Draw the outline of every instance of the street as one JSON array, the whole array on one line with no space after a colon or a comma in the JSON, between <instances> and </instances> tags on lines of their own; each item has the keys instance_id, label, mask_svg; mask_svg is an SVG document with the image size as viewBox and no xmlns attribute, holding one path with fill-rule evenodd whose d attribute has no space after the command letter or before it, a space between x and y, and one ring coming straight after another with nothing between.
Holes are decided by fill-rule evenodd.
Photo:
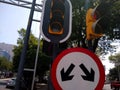
<instances>
[{"instance_id":1,"label":"street","mask_svg":"<svg viewBox=\"0 0 120 90\"><path fill-rule=\"evenodd\" d=\"M12 89L8 89L6 88L6 85L3 84L0 84L0 90L12 90ZM112 90L112 89L110 89L110 84L106 84L104 85L103 90ZM40 90L42 90L42 88ZM39 90L39 89L38 90ZM46 89L47 90L47 89Z\"/></svg>"},{"instance_id":2,"label":"street","mask_svg":"<svg viewBox=\"0 0 120 90\"><path fill-rule=\"evenodd\" d=\"M7 85L0 85L0 90L10 90L12 89L7 89L6 86Z\"/></svg>"},{"instance_id":3,"label":"street","mask_svg":"<svg viewBox=\"0 0 120 90\"><path fill-rule=\"evenodd\" d=\"M13 90L11 89L6 88L6 81L10 79L10 78L6 79L2 79L4 80L0 79L0 90ZM110 84L105 84L103 88L103 90L113 90L110 88ZM42 87L43 89L43 86ZM46 86L45 85L45 87L46 87Z\"/></svg>"},{"instance_id":4,"label":"street","mask_svg":"<svg viewBox=\"0 0 120 90\"><path fill-rule=\"evenodd\" d=\"M6 86L7 80L10 80L10 78L8 78L6 79L0 79L0 90L13 90L11 89L6 88Z\"/></svg>"},{"instance_id":5,"label":"street","mask_svg":"<svg viewBox=\"0 0 120 90\"><path fill-rule=\"evenodd\" d=\"M12 78L7 78L5 79L0 79L0 90L12 90L14 89L10 89L6 88L6 85L7 81L11 79ZM37 84L37 90L47 90L47 85L45 84Z\"/></svg>"}]
</instances>

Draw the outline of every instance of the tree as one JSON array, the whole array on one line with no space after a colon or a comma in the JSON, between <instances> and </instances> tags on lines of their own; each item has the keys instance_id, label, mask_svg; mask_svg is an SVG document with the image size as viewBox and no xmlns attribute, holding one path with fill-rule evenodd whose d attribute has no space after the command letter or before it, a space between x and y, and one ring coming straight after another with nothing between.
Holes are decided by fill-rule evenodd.
<instances>
[{"instance_id":1,"label":"tree","mask_svg":"<svg viewBox=\"0 0 120 90\"><path fill-rule=\"evenodd\" d=\"M120 39L120 34L119 36L120 30L120 24L119 17L120 19L120 14L118 10L120 10L120 1L118 0L105 0L104 2L110 3L109 4L110 6L109 11L107 15L108 19L109 17L109 22L108 27L105 31L104 34L105 32L105 36L100 39L99 44L99 50L103 52L101 53L105 55L108 53L109 50L112 54L113 53L115 52L115 46L112 46L111 43L115 41Z\"/></svg>"},{"instance_id":2,"label":"tree","mask_svg":"<svg viewBox=\"0 0 120 90\"><path fill-rule=\"evenodd\" d=\"M109 11L106 15L107 19L108 17L109 22L107 21L108 22L107 27L108 27L104 32L104 37L100 39L98 43L99 47L100 48L96 51L101 52L102 50L102 53L100 54L102 54L106 53L106 55L108 51L114 51L114 50L110 44L110 42L114 42L111 40L120 39L119 35L120 31L120 25L119 21L120 23L119 17L120 19L120 14L118 10L120 10L120 1L118 0L71 0L72 5L73 9L72 28L72 34L69 40L68 39L69 44L67 45L72 46L73 42L74 43L78 45L78 47L83 47L87 48L86 41L85 36L86 38L86 34L85 32L86 28L85 21L86 12L88 8L93 8L100 4L101 3L107 3L109 6ZM103 48L105 47L103 43L106 43L107 47L108 48Z\"/></svg>"},{"instance_id":3,"label":"tree","mask_svg":"<svg viewBox=\"0 0 120 90\"><path fill-rule=\"evenodd\" d=\"M75 45L76 46L86 48L88 49L88 43L86 43L87 39L86 41L86 13L89 8L94 8L99 4L99 0L71 0L72 5L73 9L73 16L72 20L73 18L72 23L72 34L69 40L69 46ZM94 50L92 51L95 51L98 41L99 40L95 40L95 43L93 48Z\"/></svg>"},{"instance_id":4,"label":"tree","mask_svg":"<svg viewBox=\"0 0 120 90\"><path fill-rule=\"evenodd\" d=\"M120 80L120 71L119 73L120 69L120 53L117 53L117 54L109 56L109 58L110 62L115 64L115 68L111 69L110 70L109 75L111 78L112 79L119 78Z\"/></svg>"},{"instance_id":5,"label":"tree","mask_svg":"<svg viewBox=\"0 0 120 90\"><path fill-rule=\"evenodd\" d=\"M109 4L111 4L110 13L109 12L110 18L110 24L108 29L110 29L106 31L106 35L108 35L110 39L120 39L120 35L117 33L120 33L120 19L119 21L120 15L120 11L119 13L120 7L120 1L118 0L109 0L109 2L113 2ZM108 31L110 32L107 32Z\"/></svg>"},{"instance_id":6,"label":"tree","mask_svg":"<svg viewBox=\"0 0 120 90\"><path fill-rule=\"evenodd\" d=\"M115 63L113 64L120 63L120 53L116 53L118 54L112 55L109 57L110 62Z\"/></svg>"},{"instance_id":7,"label":"tree","mask_svg":"<svg viewBox=\"0 0 120 90\"><path fill-rule=\"evenodd\" d=\"M83 36L85 35L85 13L86 11L84 7L85 1L86 0L71 0L73 12L72 11L73 15L72 20L73 18L72 23L72 34L69 40L69 42L72 44L69 44L71 47L73 42L77 42L79 47L80 45L80 40L81 42L84 37ZM83 33L84 35L82 35Z\"/></svg>"},{"instance_id":8,"label":"tree","mask_svg":"<svg viewBox=\"0 0 120 90\"><path fill-rule=\"evenodd\" d=\"M29 43L27 50L27 55L26 55L24 68L26 68L33 69L34 67L35 60L36 56L36 53L38 44L38 40L31 32L30 36ZM20 57L22 48L23 48L23 44L25 36L25 34L26 30L24 29L22 29L18 31L19 35L19 37L17 41L17 43L18 45L14 47L13 52L14 52L13 63L13 67L15 72L17 72L17 71L19 64ZM42 55L42 50L40 49L39 52L38 60L37 71L36 73L41 77L43 77L44 74L48 69L49 71L50 57L47 56L43 54ZM42 44L42 39L40 42L40 48L41 48Z\"/></svg>"},{"instance_id":9,"label":"tree","mask_svg":"<svg viewBox=\"0 0 120 90\"><path fill-rule=\"evenodd\" d=\"M6 71L12 70L12 62L8 61L5 57L0 57L0 70L8 70Z\"/></svg>"},{"instance_id":10,"label":"tree","mask_svg":"<svg viewBox=\"0 0 120 90\"><path fill-rule=\"evenodd\" d=\"M116 79L117 77L118 79L118 69L116 67L111 69L110 68L108 76L110 81L112 81Z\"/></svg>"}]
</instances>

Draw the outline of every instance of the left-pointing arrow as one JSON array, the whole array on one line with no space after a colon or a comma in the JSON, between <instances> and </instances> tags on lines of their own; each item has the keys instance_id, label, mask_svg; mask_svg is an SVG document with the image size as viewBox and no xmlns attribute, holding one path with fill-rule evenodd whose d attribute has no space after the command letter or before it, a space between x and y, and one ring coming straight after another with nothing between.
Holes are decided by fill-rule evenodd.
<instances>
[{"instance_id":1,"label":"left-pointing arrow","mask_svg":"<svg viewBox=\"0 0 120 90\"><path fill-rule=\"evenodd\" d=\"M66 71L65 73L64 68L61 70L61 77L62 81L73 80L71 79L75 76L73 75L70 76L70 74L74 68L76 66L73 64L72 63Z\"/></svg>"}]
</instances>

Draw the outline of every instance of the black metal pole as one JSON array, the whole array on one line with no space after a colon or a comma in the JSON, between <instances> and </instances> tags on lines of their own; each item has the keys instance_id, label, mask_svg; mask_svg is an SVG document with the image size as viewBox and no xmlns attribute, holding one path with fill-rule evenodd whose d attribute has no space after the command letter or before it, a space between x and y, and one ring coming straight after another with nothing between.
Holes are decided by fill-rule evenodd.
<instances>
[{"instance_id":1,"label":"black metal pole","mask_svg":"<svg viewBox=\"0 0 120 90\"><path fill-rule=\"evenodd\" d=\"M52 61L51 65L53 63L55 58L57 57L59 51L58 48L59 50L58 45L60 43L53 43L53 50ZM48 90L55 90L52 83L51 78L49 75L48 86Z\"/></svg>"},{"instance_id":2,"label":"black metal pole","mask_svg":"<svg viewBox=\"0 0 120 90\"><path fill-rule=\"evenodd\" d=\"M59 50L58 46L59 44L59 43L53 43L53 60L52 63L58 54Z\"/></svg>"},{"instance_id":3,"label":"black metal pole","mask_svg":"<svg viewBox=\"0 0 120 90\"><path fill-rule=\"evenodd\" d=\"M17 76L16 83L15 90L21 90L20 87L21 83L20 82L22 78L24 66L26 55L28 44L30 34L32 22L33 17L34 13L35 6L36 0L33 0L31 9L29 17L29 19L28 23L25 37L24 41L24 45L22 51L20 59L20 63L19 64Z\"/></svg>"}]
</instances>

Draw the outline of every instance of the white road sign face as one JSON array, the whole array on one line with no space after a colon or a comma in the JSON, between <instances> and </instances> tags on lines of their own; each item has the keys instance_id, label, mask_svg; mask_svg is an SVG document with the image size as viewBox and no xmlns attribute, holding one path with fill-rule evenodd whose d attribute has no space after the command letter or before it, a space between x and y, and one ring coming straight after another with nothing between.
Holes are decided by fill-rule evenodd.
<instances>
[{"instance_id":1,"label":"white road sign face","mask_svg":"<svg viewBox=\"0 0 120 90\"><path fill-rule=\"evenodd\" d=\"M55 61L54 60L51 74L52 72L52 77L53 85L54 85L56 89L54 90L98 90L97 88L101 89L102 90L102 83L104 86L104 78L105 78L103 65L102 65L100 61L97 57L97 56L85 49L77 48L73 48L75 49L69 49L65 51L57 57ZM58 84L53 84L56 83Z\"/></svg>"}]
</instances>

